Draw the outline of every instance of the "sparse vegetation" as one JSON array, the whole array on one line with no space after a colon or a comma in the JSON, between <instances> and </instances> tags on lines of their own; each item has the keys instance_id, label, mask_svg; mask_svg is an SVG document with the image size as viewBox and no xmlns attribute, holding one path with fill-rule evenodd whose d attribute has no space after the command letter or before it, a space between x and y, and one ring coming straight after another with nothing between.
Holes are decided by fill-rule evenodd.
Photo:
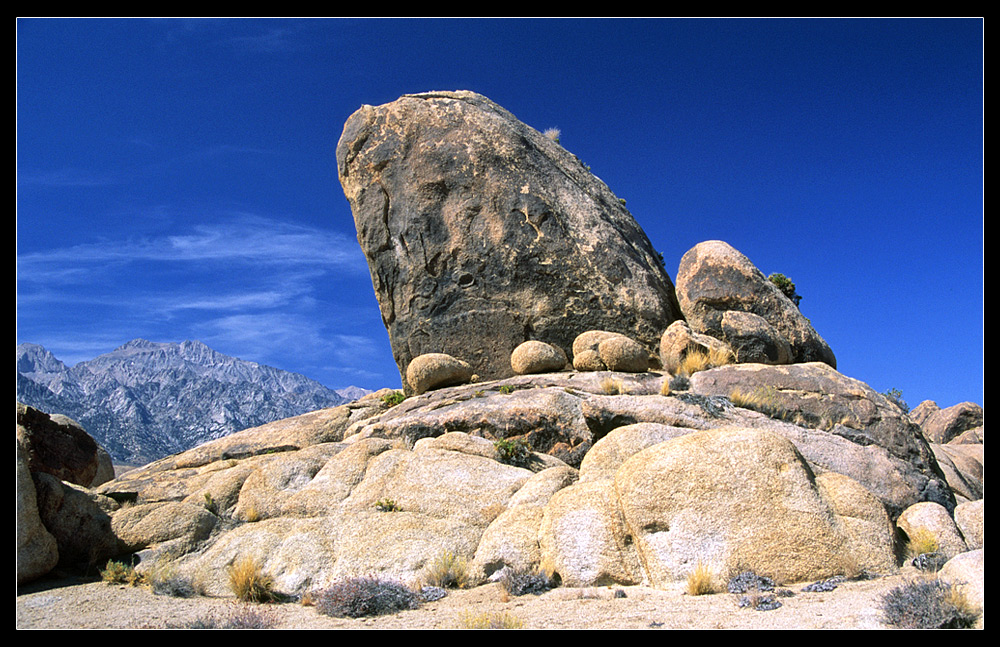
<instances>
[{"instance_id":1,"label":"sparse vegetation","mask_svg":"<svg viewBox=\"0 0 1000 647\"><path fill-rule=\"evenodd\" d=\"M384 498L386 499L380 499L374 503L376 509L380 512L399 512L403 509L392 499Z\"/></svg>"},{"instance_id":2,"label":"sparse vegetation","mask_svg":"<svg viewBox=\"0 0 1000 647\"><path fill-rule=\"evenodd\" d=\"M503 385L499 387L499 393L505 395L509 395L515 391L515 387L512 385L506 384L508 385Z\"/></svg>"},{"instance_id":3,"label":"sparse vegetation","mask_svg":"<svg viewBox=\"0 0 1000 647\"><path fill-rule=\"evenodd\" d=\"M690 376L697 372L725 365L731 364L735 359L732 352L727 348L712 347L707 352L699 350L688 352L682 360L676 370L676 376Z\"/></svg>"},{"instance_id":4,"label":"sparse vegetation","mask_svg":"<svg viewBox=\"0 0 1000 647\"><path fill-rule=\"evenodd\" d=\"M468 564L465 559L455 555L452 551L446 550L441 553L425 567L423 574L424 585L445 588L466 588L472 583L472 579Z\"/></svg>"},{"instance_id":5,"label":"sparse vegetation","mask_svg":"<svg viewBox=\"0 0 1000 647\"><path fill-rule=\"evenodd\" d=\"M907 555L911 558L915 558L923 554L934 553L939 550L939 543L934 533L928 529L924 528L917 528L909 536L906 545L906 549Z\"/></svg>"},{"instance_id":6,"label":"sparse vegetation","mask_svg":"<svg viewBox=\"0 0 1000 647\"><path fill-rule=\"evenodd\" d=\"M210 492L204 492L204 498L205 502L204 503L205 508L214 515L219 516L219 511L218 506Z\"/></svg>"},{"instance_id":7,"label":"sparse vegetation","mask_svg":"<svg viewBox=\"0 0 1000 647\"><path fill-rule=\"evenodd\" d=\"M401 404L406 398L404 392L396 390L391 393L383 395L381 399L383 403L390 408Z\"/></svg>"},{"instance_id":8,"label":"sparse vegetation","mask_svg":"<svg viewBox=\"0 0 1000 647\"><path fill-rule=\"evenodd\" d=\"M264 610L247 605L234 605L223 613L204 616L182 625L168 625L167 628L194 629L269 629L275 627L277 622L274 616L270 611Z\"/></svg>"},{"instance_id":9,"label":"sparse vegetation","mask_svg":"<svg viewBox=\"0 0 1000 647\"><path fill-rule=\"evenodd\" d=\"M788 277L780 273L773 273L768 276L768 280L777 287L788 298L798 307L802 297L796 293L796 286Z\"/></svg>"},{"instance_id":10,"label":"sparse vegetation","mask_svg":"<svg viewBox=\"0 0 1000 647\"><path fill-rule=\"evenodd\" d=\"M939 580L922 578L894 589L882 597L880 604L883 622L893 627L909 629L944 629L967 628L974 626L980 612L973 608L961 591L950 585Z\"/></svg>"},{"instance_id":11,"label":"sparse vegetation","mask_svg":"<svg viewBox=\"0 0 1000 647\"><path fill-rule=\"evenodd\" d=\"M543 133L545 137L555 142L556 143L560 143L561 130L559 128L553 127L545 130Z\"/></svg>"},{"instance_id":12,"label":"sparse vegetation","mask_svg":"<svg viewBox=\"0 0 1000 647\"><path fill-rule=\"evenodd\" d=\"M535 571L516 569L507 566L502 573L499 581L502 589L507 595L516 597L528 594L540 594L557 586L550 575L541 568Z\"/></svg>"},{"instance_id":13,"label":"sparse vegetation","mask_svg":"<svg viewBox=\"0 0 1000 647\"><path fill-rule=\"evenodd\" d=\"M754 391L747 393L735 389L730 393L729 398L732 403L739 407L754 410L776 419L787 420L791 417L791 413L780 405L777 398L777 390L774 386L757 387Z\"/></svg>"},{"instance_id":14,"label":"sparse vegetation","mask_svg":"<svg viewBox=\"0 0 1000 647\"><path fill-rule=\"evenodd\" d=\"M708 566L699 561L696 565L692 572L688 574L686 582L686 594L693 596L711 594L719 592L720 588L715 576L711 571Z\"/></svg>"},{"instance_id":15,"label":"sparse vegetation","mask_svg":"<svg viewBox=\"0 0 1000 647\"><path fill-rule=\"evenodd\" d=\"M393 613L398 611L417 608L421 601L420 595L399 582L371 576L350 578L340 581L315 596L315 607L320 613L333 617L348 617L355 618Z\"/></svg>"},{"instance_id":16,"label":"sparse vegetation","mask_svg":"<svg viewBox=\"0 0 1000 647\"><path fill-rule=\"evenodd\" d=\"M609 376L603 377L600 382L600 386L604 394L609 395L616 395L625 394L626 390L622 380Z\"/></svg>"},{"instance_id":17,"label":"sparse vegetation","mask_svg":"<svg viewBox=\"0 0 1000 647\"><path fill-rule=\"evenodd\" d=\"M498 459L502 462L511 465L519 467L526 467L532 457L532 450L530 444L523 438L515 439L499 439L494 442L494 446L497 452Z\"/></svg>"},{"instance_id":18,"label":"sparse vegetation","mask_svg":"<svg viewBox=\"0 0 1000 647\"><path fill-rule=\"evenodd\" d=\"M180 574L175 566L169 562L162 566L158 564L151 570L146 578L151 587L154 594L183 598L190 598L195 597L203 593L191 578Z\"/></svg>"},{"instance_id":19,"label":"sparse vegetation","mask_svg":"<svg viewBox=\"0 0 1000 647\"><path fill-rule=\"evenodd\" d=\"M904 414L909 412L909 406L902 397L902 393L899 389L891 388L883 394L887 399L901 409Z\"/></svg>"},{"instance_id":20,"label":"sparse vegetation","mask_svg":"<svg viewBox=\"0 0 1000 647\"><path fill-rule=\"evenodd\" d=\"M524 628L524 623L517 617L507 612L487 613L478 613L466 612L462 617L461 624L461 628L470 629L520 629Z\"/></svg>"},{"instance_id":21,"label":"sparse vegetation","mask_svg":"<svg viewBox=\"0 0 1000 647\"><path fill-rule=\"evenodd\" d=\"M231 592L242 602L264 603L276 601L278 596L274 589L274 582L272 578L264 574L260 562L254 558L244 557L236 560L227 570L228 582Z\"/></svg>"}]
</instances>

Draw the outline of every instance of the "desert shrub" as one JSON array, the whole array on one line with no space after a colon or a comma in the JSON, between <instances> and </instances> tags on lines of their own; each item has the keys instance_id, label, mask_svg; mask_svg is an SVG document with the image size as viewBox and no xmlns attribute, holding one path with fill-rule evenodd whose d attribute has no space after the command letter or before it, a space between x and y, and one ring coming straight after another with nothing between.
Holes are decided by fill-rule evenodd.
<instances>
[{"instance_id":1,"label":"desert shrub","mask_svg":"<svg viewBox=\"0 0 1000 647\"><path fill-rule=\"evenodd\" d=\"M108 584L123 584L131 586L137 586L145 582L144 576L137 572L134 567L119 561L109 560L106 564L105 568L100 571L101 580Z\"/></svg>"},{"instance_id":2,"label":"desert shrub","mask_svg":"<svg viewBox=\"0 0 1000 647\"><path fill-rule=\"evenodd\" d=\"M405 394L401 391L393 391L393 392L382 396L381 400L386 405L391 408L403 402L406 398Z\"/></svg>"},{"instance_id":3,"label":"desert shrub","mask_svg":"<svg viewBox=\"0 0 1000 647\"><path fill-rule=\"evenodd\" d=\"M774 273L768 276L768 280L773 284L798 307L802 297L796 293L796 285L786 276L779 273Z\"/></svg>"},{"instance_id":4,"label":"desert shrub","mask_svg":"<svg viewBox=\"0 0 1000 647\"><path fill-rule=\"evenodd\" d=\"M320 613L334 617L349 617L354 618L386 614L418 607L421 601L420 595L401 583L372 576L344 579L316 595L315 606Z\"/></svg>"},{"instance_id":5,"label":"desert shrub","mask_svg":"<svg viewBox=\"0 0 1000 647\"><path fill-rule=\"evenodd\" d=\"M514 597L530 594L541 594L555 587L557 583L542 569L535 571L505 567L499 579L501 587L505 593Z\"/></svg>"},{"instance_id":6,"label":"desert shrub","mask_svg":"<svg viewBox=\"0 0 1000 647\"><path fill-rule=\"evenodd\" d=\"M688 595L695 596L715 593L719 591L719 587L715 577L712 573L708 566L699 561L696 565L692 572L688 574L686 582L686 591Z\"/></svg>"},{"instance_id":7,"label":"desert shrub","mask_svg":"<svg viewBox=\"0 0 1000 647\"><path fill-rule=\"evenodd\" d=\"M555 142L556 143L560 143L561 129L553 127L545 130L543 134L547 138Z\"/></svg>"},{"instance_id":8,"label":"desert shrub","mask_svg":"<svg viewBox=\"0 0 1000 647\"><path fill-rule=\"evenodd\" d=\"M920 579L893 589L882 597L880 604L883 622L888 625L899 628L916 629L935 629L966 628L974 626L978 616L977 610L973 609L962 594L949 584L933 579Z\"/></svg>"},{"instance_id":9,"label":"desert shrub","mask_svg":"<svg viewBox=\"0 0 1000 647\"><path fill-rule=\"evenodd\" d=\"M379 512L399 512L403 509L392 499L384 498L386 499L379 499L374 505Z\"/></svg>"},{"instance_id":10,"label":"desert shrub","mask_svg":"<svg viewBox=\"0 0 1000 647\"><path fill-rule=\"evenodd\" d=\"M727 589L730 593L739 594L755 591L760 592L769 592L775 590L775 583L773 579L765 576L761 576L750 570L740 570L737 574L731 577L727 585Z\"/></svg>"},{"instance_id":11,"label":"desert shrub","mask_svg":"<svg viewBox=\"0 0 1000 647\"><path fill-rule=\"evenodd\" d=\"M526 467L532 458L532 450L530 444L523 438L515 439L499 439L493 443L500 461L507 464L520 467Z\"/></svg>"},{"instance_id":12,"label":"desert shrub","mask_svg":"<svg viewBox=\"0 0 1000 647\"><path fill-rule=\"evenodd\" d=\"M228 582L230 590L240 601L247 602L261 603L272 602L278 600L278 595L274 590L274 580L263 573L261 564L258 560L244 557L235 561L227 570Z\"/></svg>"},{"instance_id":13,"label":"desert shrub","mask_svg":"<svg viewBox=\"0 0 1000 647\"><path fill-rule=\"evenodd\" d=\"M423 581L428 586L444 588L465 588L471 584L472 580L467 561L450 551L444 550L426 566L423 572Z\"/></svg>"},{"instance_id":14,"label":"desert shrub","mask_svg":"<svg viewBox=\"0 0 1000 647\"><path fill-rule=\"evenodd\" d=\"M508 385L501 385L499 388L499 393L505 395L509 395L515 391L514 385L506 384Z\"/></svg>"},{"instance_id":15,"label":"desert shrub","mask_svg":"<svg viewBox=\"0 0 1000 647\"><path fill-rule=\"evenodd\" d=\"M904 413L908 413L910 409L908 405L902 397L902 393L899 389L891 388L883 394L887 399L901 409Z\"/></svg>"},{"instance_id":16,"label":"desert shrub","mask_svg":"<svg viewBox=\"0 0 1000 647\"><path fill-rule=\"evenodd\" d=\"M507 612L487 613L486 612L478 614L467 612L462 616L461 623L461 627L467 629L520 629L524 627L524 623L515 616Z\"/></svg>"},{"instance_id":17,"label":"desert shrub","mask_svg":"<svg viewBox=\"0 0 1000 647\"><path fill-rule=\"evenodd\" d=\"M189 598L198 596L201 592L190 577L180 574L174 565L156 565L149 573L147 579L155 595L165 595L170 597Z\"/></svg>"},{"instance_id":18,"label":"desert shrub","mask_svg":"<svg viewBox=\"0 0 1000 647\"><path fill-rule=\"evenodd\" d=\"M687 391L690 387L690 379L685 375L680 375L669 378L668 387L671 392L682 391Z\"/></svg>"},{"instance_id":19,"label":"desert shrub","mask_svg":"<svg viewBox=\"0 0 1000 647\"><path fill-rule=\"evenodd\" d=\"M200 617L192 621L178 625L167 624L167 628L193 629L269 629L275 627L277 622L273 613L246 605L234 605L225 612Z\"/></svg>"}]
</instances>

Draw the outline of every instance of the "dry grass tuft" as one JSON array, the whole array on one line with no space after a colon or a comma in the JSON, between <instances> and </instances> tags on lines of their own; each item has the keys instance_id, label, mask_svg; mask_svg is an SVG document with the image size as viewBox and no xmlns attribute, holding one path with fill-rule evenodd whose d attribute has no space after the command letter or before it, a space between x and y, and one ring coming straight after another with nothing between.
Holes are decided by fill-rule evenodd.
<instances>
[{"instance_id":1,"label":"dry grass tuft","mask_svg":"<svg viewBox=\"0 0 1000 647\"><path fill-rule=\"evenodd\" d=\"M472 578L468 563L465 559L457 556L451 551L446 550L441 553L425 567L423 574L424 585L446 588L466 588L472 584Z\"/></svg>"},{"instance_id":2,"label":"dry grass tuft","mask_svg":"<svg viewBox=\"0 0 1000 647\"><path fill-rule=\"evenodd\" d=\"M906 547L907 554L910 558L914 558L922 554L938 552L939 546L939 542L933 532L925 528L917 528L909 537Z\"/></svg>"},{"instance_id":3,"label":"dry grass tuft","mask_svg":"<svg viewBox=\"0 0 1000 647\"><path fill-rule=\"evenodd\" d=\"M699 561L692 572L687 576L686 585L686 591L688 595L694 596L710 594L720 592L721 588L714 575L708 567L708 566Z\"/></svg>"},{"instance_id":4,"label":"dry grass tuft","mask_svg":"<svg viewBox=\"0 0 1000 647\"><path fill-rule=\"evenodd\" d=\"M520 629L524 628L524 623L517 617L507 612L486 613L488 612L478 613L465 612L462 617L461 622L461 628L470 629Z\"/></svg>"},{"instance_id":5,"label":"dry grass tuft","mask_svg":"<svg viewBox=\"0 0 1000 647\"><path fill-rule=\"evenodd\" d=\"M260 562L252 558L244 557L236 560L227 571L229 588L240 601L259 603L276 601L277 596L274 590L274 582L272 578L264 574Z\"/></svg>"},{"instance_id":6,"label":"dry grass tuft","mask_svg":"<svg viewBox=\"0 0 1000 647\"><path fill-rule=\"evenodd\" d=\"M600 382L600 386L603 392L607 395L618 395L627 393L623 381L609 376L604 378Z\"/></svg>"}]
</instances>

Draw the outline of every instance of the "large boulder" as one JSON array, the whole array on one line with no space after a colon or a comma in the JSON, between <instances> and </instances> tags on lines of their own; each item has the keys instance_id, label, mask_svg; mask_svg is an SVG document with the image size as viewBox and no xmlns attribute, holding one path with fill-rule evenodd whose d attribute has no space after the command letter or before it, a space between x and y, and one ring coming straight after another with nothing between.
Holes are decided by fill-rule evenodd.
<instances>
[{"instance_id":1,"label":"large boulder","mask_svg":"<svg viewBox=\"0 0 1000 647\"><path fill-rule=\"evenodd\" d=\"M744 255L725 242L716 240L699 243L682 257L677 276L677 295L684 317L695 332L706 334L721 340L733 339L737 345L745 345L748 350L744 352L757 358L749 361L760 361L759 356L767 357L770 364L782 359L784 341L790 346L793 363L821 361L836 369L836 359L832 350L790 299L776 286ZM728 311L751 313L763 319L772 329L765 328L755 319L730 315L724 327L723 320Z\"/></svg>"},{"instance_id":2,"label":"large boulder","mask_svg":"<svg viewBox=\"0 0 1000 647\"><path fill-rule=\"evenodd\" d=\"M401 376L413 358L426 353L447 353L465 359L483 380L512 376L510 354L520 343L533 338L568 350L576 334L593 329L618 331L653 349L664 328L681 316L672 285L645 233L617 197L573 155L484 96L465 91L406 95L388 105L360 107L347 121L337 148L338 175L354 215L359 242L366 256L384 322Z\"/></svg>"},{"instance_id":3,"label":"large boulder","mask_svg":"<svg viewBox=\"0 0 1000 647\"><path fill-rule=\"evenodd\" d=\"M950 509L954 509L955 499L931 448L908 417L885 397L864 383L843 375L823 362L780 366L753 364L728 365L697 373L691 378L691 390L698 394L727 397L736 405L763 412L770 417L795 423L797 427L815 429L825 435L808 442L794 441L808 460L850 476L878 495L886 504L893 519L906 507L919 501L936 501ZM831 444L832 436L848 440L850 451ZM862 461L860 454L868 455Z\"/></svg>"},{"instance_id":4,"label":"large boulder","mask_svg":"<svg viewBox=\"0 0 1000 647\"><path fill-rule=\"evenodd\" d=\"M780 581L795 582L832 576L859 567L881 569L893 567L892 528L878 500L858 485L838 483L820 488L807 464L791 442L774 433L750 429L730 428L695 432L650 447L629 458L615 474L614 489L620 501L622 516L650 582L656 587L681 579L700 561L723 573L746 567ZM839 518L864 518L867 533L840 524Z\"/></svg>"},{"instance_id":5,"label":"large boulder","mask_svg":"<svg viewBox=\"0 0 1000 647\"><path fill-rule=\"evenodd\" d=\"M80 424L65 416L57 414L51 415L21 403L17 403L17 442L24 448L30 471L34 473L47 473L63 481L86 487L92 487L102 465L102 457L107 455Z\"/></svg>"},{"instance_id":6,"label":"large boulder","mask_svg":"<svg viewBox=\"0 0 1000 647\"><path fill-rule=\"evenodd\" d=\"M46 574L57 565L59 558L58 548L56 540L44 526L39 515L35 487L23 448L16 441L16 576L18 584L38 578Z\"/></svg>"}]
</instances>

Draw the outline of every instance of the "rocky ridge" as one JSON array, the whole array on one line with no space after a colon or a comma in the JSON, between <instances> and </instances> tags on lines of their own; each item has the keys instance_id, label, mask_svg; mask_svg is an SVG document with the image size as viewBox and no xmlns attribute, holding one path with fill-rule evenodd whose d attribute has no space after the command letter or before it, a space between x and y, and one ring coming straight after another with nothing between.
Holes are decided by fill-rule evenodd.
<instances>
[{"instance_id":1,"label":"rocky ridge","mask_svg":"<svg viewBox=\"0 0 1000 647\"><path fill-rule=\"evenodd\" d=\"M321 408L338 405L360 396L355 390L345 396L303 376L224 355L195 340L178 343L157 343L137 339L94 359L68 367L37 343L17 346L17 400L50 413L62 413L81 423L118 462L143 463L242 429Z\"/></svg>"}]
</instances>

